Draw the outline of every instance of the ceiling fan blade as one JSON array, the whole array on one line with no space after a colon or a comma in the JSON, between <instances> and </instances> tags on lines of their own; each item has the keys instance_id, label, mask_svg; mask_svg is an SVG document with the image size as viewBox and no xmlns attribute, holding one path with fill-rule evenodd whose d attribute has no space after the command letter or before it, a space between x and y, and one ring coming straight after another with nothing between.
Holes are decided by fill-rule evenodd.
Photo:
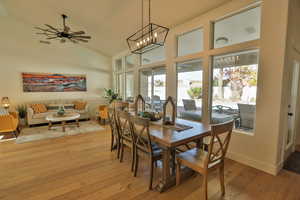
<instances>
[{"instance_id":1,"label":"ceiling fan blade","mask_svg":"<svg viewBox=\"0 0 300 200\"><path fill-rule=\"evenodd\" d=\"M74 35L74 37L72 34L72 37L77 38L87 39L91 39L91 36L78 36Z\"/></svg>"},{"instance_id":2,"label":"ceiling fan blade","mask_svg":"<svg viewBox=\"0 0 300 200\"><path fill-rule=\"evenodd\" d=\"M59 30L50 25L46 24L44 25L46 26L53 30L57 32L61 32Z\"/></svg>"},{"instance_id":3,"label":"ceiling fan blade","mask_svg":"<svg viewBox=\"0 0 300 200\"><path fill-rule=\"evenodd\" d=\"M68 39L75 44L79 43L75 40L71 38Z\"/></svg>"},{"instance_id":4,"label":"ceiling fan blade","mask_svg":"<svg viewBox=\"0 0 300 200\"><path fill-rule=\"evenodd\" d=\"M49 37L45 39L49 39L48 40L52 39L59 38L56 36L54 37Z\"/></svg>"},{"instance_id":5,"label":"ceiling fan blade","mask_svg":"<svg viewBox=\"0 0 300 200\"><path fill-rule=\"evenodd\" d=\"M35 29L40 30L46 32L48 32L56 34L58 32L54 32L50 30L41 28L39 27L35 27Z\"/></svg>"},{"instance_id":6,"label":"ceiling fan blade","mask_svg":"<svg viewBox=\"0 0 300 200\"><path fill-rule=\"evenodd\" d=\"M40 43L46 44L50 44L52 43L48 41L44 41L40 40Z\"/></svg>"},{"instance_id":7,"label":"ceiling fan blade","mask_svg":"<svg viewBox=\"0 0 300 200\"><path fill-rule=\"evenodd\" d=\"M84 42L87 43L89 41L87 40L86 40L78 38L72 38L78 41Z\"/></svg>"},{"instance_id":8,"label":"ceiling fan blade","mask_svg":"<svg viewBox=\"0 0 300 200\"><path fill-rule=\"evenodd\" d=\"M73 32L70 34L75 35L81 35L86 33L83 31L79 31L77 32Z\"/></svg>"}]
</instances>

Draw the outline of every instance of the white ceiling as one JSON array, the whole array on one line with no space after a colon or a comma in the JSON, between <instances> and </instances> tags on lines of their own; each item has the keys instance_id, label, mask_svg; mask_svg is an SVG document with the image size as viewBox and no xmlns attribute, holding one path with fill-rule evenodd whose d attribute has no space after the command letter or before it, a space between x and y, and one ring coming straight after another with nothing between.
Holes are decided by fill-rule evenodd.
<instances>
[{"instance_id":1,"label":"white ceiling","mask_svg":"<svg viewBox=\"0 0 300 200\"><path fill-rule=\"evenodd\" d=\"M141 22L140 12L141 0L88 0L82 1L76 0L0 0L0 17L6 15L10 17L15 17L25 23L32 27L41 25L45 23L57 26L61 26L61 20L59 15L63 13L69 16L69 23L72 29L77 30L84 30L93 37L88 46L110 56L114 55L126 49L126 38L136 31ZM152 0L152 21L159 24L170 27L184 22L220 5L231 0Z\"/></svg>"}]
</instances>

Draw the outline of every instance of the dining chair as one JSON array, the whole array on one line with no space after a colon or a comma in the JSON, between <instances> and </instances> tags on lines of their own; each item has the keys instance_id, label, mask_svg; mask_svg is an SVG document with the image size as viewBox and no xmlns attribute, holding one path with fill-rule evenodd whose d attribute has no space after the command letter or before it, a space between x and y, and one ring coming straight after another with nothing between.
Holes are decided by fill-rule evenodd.
<instances>
[{"instance_id":1,"label":"dining chair","mask_svg":"<svg viewBox=\"0 0 300 200\"><path fill-rule=\"evenodd\" d=\"M150 121L151 120L139 117L132 117L131 120L131 125L133 132L135 140L135 146L134 161L135 159L134 168L134 177L135 175L136 177L139 164L139 154L143 154L147 155L150 159L149 158L150 173L149 186L149 190L153 189L152 188L153 177L154 165L155 167L157 161L162 159L162 150L156 144L152 142L149 129Z\"/></svg>"},{"instance_id":2,"label":"dining chair","mask_svg":"<svg viewBox=\"0 0 300 200\"><path fill-rule=\"evenodd\" d=\"M221 193L223 197L225 193L224 178L224 160L229 144L231 137L234 121L229 122L212 126L211 130L210 143L208 147L208 152L200 148L194 148L185 152L178 154L176 158L177 162L176 171L176 185L180 185L180 173L181 165L186 166L198 172L203 175L203 183L202 187L203 193L203 199L207 200L207 196L208 176L209 172L216 169L219 169L220 182L221 188Z\"/></svg>"},{"instance_id":3,"label":"dining chair","mask_svg":"<svg viewBox=\"0 0 300 200\"><path fill-rule=\"evenodd\" d=\"M109 108L108 111L108 117L111 130L111 151L113 151L116 147L117 151L117 158L119 158L120 150L120 137L119 128L117 124L116 113L114 109L113 108Z\"/></svg>"},{"instance_id":4,"label":"dining chair","mask_svg":"<svg viewBox=\"0 0 300 200\"><path fill-rule=\"evenodd\" d=\"M119 128L120 136L120 162L124 161L123 160L124 150L124 146L126 146L130 148L131 149L132 157L132 162L131 171L133 171L134 165L134 148L135 150L134 138L130 122L131 118L131 116L129 112L125 111L118 111L116 117L117 115L117 123Z\"/></svg>"},{"instance_id":5,"label":"dining chair","mask_svg":"<svg viewBox=\"0 0 300 200\"><path fill-rule=\"evenodd\" d=\"M99 105L98 109L99 117L98 115L100 123L105 124L105 123L108 118L108 105Z\"/></svg>"}]
</instances>

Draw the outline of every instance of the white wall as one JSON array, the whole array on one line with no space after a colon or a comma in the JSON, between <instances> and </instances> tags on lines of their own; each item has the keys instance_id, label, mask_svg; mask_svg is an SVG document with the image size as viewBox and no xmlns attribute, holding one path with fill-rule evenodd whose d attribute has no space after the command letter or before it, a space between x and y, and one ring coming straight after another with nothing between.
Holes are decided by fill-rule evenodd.
<instances>
[{"instance_id":1,"label":"white wall","mask_svg":"<svg viewBox=\"0 0 300 200\"><path fill-rule=\"evenodd\" d=\"M37 32L31 24L26 24L11 17L0 17L1 32L0 43L0 98L8 95L13 105L26 102L42 100L47 100L68 99L79 98L94 101L103 101L103 89L111 86L111 58L103 55L82 45L69 43L61 44L56 41L49 45L39 43L40 36L34 34ZM21 74L23 72L42 72L76 74L86 74L87 78L87 92L68 92L32 93L23 93Z\"/></svg>"}]
</instances>

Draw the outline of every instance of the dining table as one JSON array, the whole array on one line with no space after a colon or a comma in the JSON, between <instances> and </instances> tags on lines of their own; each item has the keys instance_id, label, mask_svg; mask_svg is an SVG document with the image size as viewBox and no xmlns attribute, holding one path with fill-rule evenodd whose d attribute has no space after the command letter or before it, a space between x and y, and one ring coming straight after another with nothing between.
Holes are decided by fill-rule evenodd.
<instances>
[{"instance_id":1,"label":"dining table","mask_svg":"<svg viewBox=\"0 0 300 200\"><path fill-rule=\"evenodd\" d=\"M151 138L162 150L163 157L162 162L162 175L158 183L155 187L156 191L163 192L176 185L175 157L176 153L176 148L180 146L185 145L192 142L196 142L197 147L200 148L202 144L203 138L210 135L211 131L211 126L208 124L187 120L176 118L174 125L163 125L162 120L156 121L151 121L149 129ZM183 180L191 176L194 173L189 169L187 168L182 170L182 178Z\"/></svg>"}]
</instances>

